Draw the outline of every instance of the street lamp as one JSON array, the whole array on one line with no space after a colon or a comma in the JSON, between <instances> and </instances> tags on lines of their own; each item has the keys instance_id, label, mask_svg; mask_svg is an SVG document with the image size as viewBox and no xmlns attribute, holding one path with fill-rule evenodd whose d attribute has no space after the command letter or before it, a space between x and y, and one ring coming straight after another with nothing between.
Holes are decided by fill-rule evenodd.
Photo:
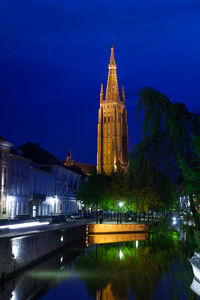
<instances>
[{"instance_id":1,"label":"street lamp","mask_svg":"<svg viewBox=\"0 0 200 300\"><path fill-rule=\"evenodd\" d=\"M117 225L119 222L118 223L119 220L119 209L123 206L123 202L119 202L118 205L118 212ZM121 222L121 210L120 212L120 224Z\"/></svg>"}]
</instances>

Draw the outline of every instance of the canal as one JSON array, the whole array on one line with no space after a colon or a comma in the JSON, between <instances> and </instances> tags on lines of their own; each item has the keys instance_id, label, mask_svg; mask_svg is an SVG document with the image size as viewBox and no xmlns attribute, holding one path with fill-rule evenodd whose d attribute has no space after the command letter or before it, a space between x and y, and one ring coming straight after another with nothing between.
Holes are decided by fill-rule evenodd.
<instances>
[{"instance_id":1,"label":"canal","mask_svg":"<svg viewBox=\"0 0 200 300\"><path fill-rule=\"evenodd\" d=\"M175 233L155 234L140 233L136 234L126 234L100 235L92 236L81 242L72 244L68 246L34 267L30 268L1 286L0 295L0 299L5 300L12 300L39 299L43 300L58 299L81 299L86 300L91 299L104 300L153 299L199 299L197 295L190 289L193 279L192 269L187 258L188 254L179 249L179 242L177 234Z\"/></svg>"}]
</instances>

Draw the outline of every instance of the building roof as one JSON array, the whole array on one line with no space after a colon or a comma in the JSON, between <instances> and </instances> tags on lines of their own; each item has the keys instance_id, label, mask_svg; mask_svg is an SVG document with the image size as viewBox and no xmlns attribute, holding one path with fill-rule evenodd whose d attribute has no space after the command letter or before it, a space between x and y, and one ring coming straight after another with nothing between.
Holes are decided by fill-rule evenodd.
<instances>
[{"instance_id":1,"label":"building roof","mask_svg":"<svg viewBox=\"0 0 200 300\"><path fill-rule=\"evenodd\" d=\"M40 146L38 143L34 143L28 142L27 143L19 147L17 150L21 150L23 152L23 156L40 165L45 166L54 165L59 166L77 174L83 176L85 175L80 168L68 167L64 166L64 164L57 158L52 154L46 150L41 147Z\"/></svg>"},{"instance_id":2,"label":"building roof","mask_svg":"<svg viewBox=\"0 0 200 300\"><path fill-rule=\"evenodd\" d=\"M71 166L66 166L66 170L67 169L80 175L83 177L87 176L86 175L82 170L81 168L75 165Z\"/></svg>"},{"instance_id":3,"label":"building roof","mask_svg":"<svg viewBox=\"0 0 200 300\"><path fill-rule=\"evenodd\" d=\"M0 135L0 139L4 141L7 141L2 137Z\"/></svg>"},{"instance_id":4,"label":"building roof","mask_svg":"<svg viewBox=\"0 0 200 300\"><path fill-rule=\"evenodd\" d=\"M64 167L60 160L58 159L52 154L46 150L40 147L41 146L37 143L35 143L27 142L27 143L21 146L16 150L20 150L19 149L23 152L23 156L31 160L36 163L40 164L41 165L58 165Z\"/></svg>"}]
</instances>

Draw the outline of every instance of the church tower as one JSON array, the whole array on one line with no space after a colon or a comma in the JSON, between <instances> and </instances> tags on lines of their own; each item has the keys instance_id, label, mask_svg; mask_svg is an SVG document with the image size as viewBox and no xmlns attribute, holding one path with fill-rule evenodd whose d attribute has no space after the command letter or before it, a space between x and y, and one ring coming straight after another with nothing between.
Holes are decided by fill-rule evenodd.
<instances>
[{"instance_id":1,"label":"church tower","mask_svg":"<svg viewBox=\"0 0 200 300\"><path fill-rule=\"evenodd\" d=\"M97 172L100 173L103 171L109 175L113 170L117 170L117 166L120 165L126 172L128 168L128 133L127 116L127 112L125 106L125 97L124 88L122 85L121 99L119 93L116 66L114 54L114 48L112 45L111 51L110 62L108 68L108 76L106 92L105 99L104 97L103 84L101 84L100 99L100 106L98 116L98 128L97 151Z\"/></svg>"}]
</instances>

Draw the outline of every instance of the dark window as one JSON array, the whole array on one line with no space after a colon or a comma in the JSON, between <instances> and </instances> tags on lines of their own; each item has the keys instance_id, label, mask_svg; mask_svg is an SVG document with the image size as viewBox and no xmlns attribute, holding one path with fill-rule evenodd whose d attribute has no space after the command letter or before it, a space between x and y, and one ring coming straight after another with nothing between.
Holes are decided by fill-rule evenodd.
<instances>
[{"instance_id":1,"label":"dark window","mask_svg":"<svg viewBox=\"0 0 200 300\"><path fill-rule=\"evenodd\" d=\"M106 123L106 117L104 117L104 123Z\"/></svg>"},{"instance_id":2,"label":"dark window","mask_svg":"<svg viewBox=\"0 0 200 300\"><path fill-rule=\"evenodd\" d=\"M5 166L4 171L4 186L7 185L7 168Z\"/></svg>"}]
</instances>

